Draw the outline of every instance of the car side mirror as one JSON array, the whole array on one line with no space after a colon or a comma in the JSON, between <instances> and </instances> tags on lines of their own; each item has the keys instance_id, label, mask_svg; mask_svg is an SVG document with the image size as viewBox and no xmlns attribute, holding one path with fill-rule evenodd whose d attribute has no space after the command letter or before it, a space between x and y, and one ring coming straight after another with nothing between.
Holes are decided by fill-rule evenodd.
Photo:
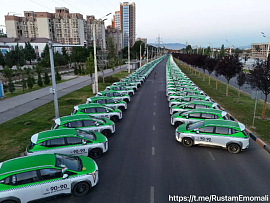
<instances>
[{"instance_id":1,"label":"car side mirror","mask_svg":"<svg viewBox=\"0 0 270 203\"><path fill-rule=\"evenodd\" d=\"M188 115L186 115L187 120L188 119Z\"/></svg>"},{"instance_id":2,"label":"car side mirror","mask_svg":"<svg viewBox=\"0 0 270 203\"><path fill-rule=\"evenodd\" d=\"M197 133L195 134L199 134L199 130L194 131Z\"/></svg>"},{"instance_id":3,"label":"car side mirror","mask_svg":"<svg viewBox=\"0 0 270 203\"><path fill-rule=\"evenodd\" d=\"M66 179L68 178L68 174L63 174L63 177L61 178Z\"/></svg>"},{"instance_id":4,"label":"car side mirror","mask_svg":"<svg viewBox=\"0 0 270 203\"><path fill-rule=\"evenodd\" d=\"M94 124L97 126L99 126L99 123Z\"/></svg>"},{"instance_id":5,"label":"car side mirror","mask_svg":"<svg viewBox=\"0 0 270 203\"><path fill-rule=\"evenodd\" d=\"M109 113L109 110L106 110L107 113Z\"/></svg>"},{"instance_id":6,"label":"car side mirror","mask_svg":"<svg viewBox=\"0 0 270 203\"><path fill-rule=\"evenodd\" d=\"M117 102L118 101L115 101L115 105Z\"/></svg>"}]
</instances>

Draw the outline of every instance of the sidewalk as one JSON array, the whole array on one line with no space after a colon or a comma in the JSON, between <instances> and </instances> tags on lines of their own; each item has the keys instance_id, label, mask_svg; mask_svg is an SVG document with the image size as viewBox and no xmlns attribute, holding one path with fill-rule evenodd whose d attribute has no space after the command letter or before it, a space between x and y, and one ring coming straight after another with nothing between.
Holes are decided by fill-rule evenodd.
<instances>
[{"instance_id":1,"label":"sidewalk","mask_svg":"<svg viewBox=\"0 0 270 203\"><path fill-rule=\"evenodd\" d=\"M53 95L49 91L52 86L44 88L38 90L7 99L0 101L0 124L19 116L22 115L51 101L53 101ZM90 76L82 76L59 84L57 84L57 94L58 98L59 98L69 93L86 86L90 84ZM110 68L104 71L104 76L108 76L113 74L113 72ZM122 65L121 70L127 70L127 65ZM115 73L120 72L120 67L115 68ZM98 76L102 76L102 72L98 72Z\"/></svg>"}]
</instances>

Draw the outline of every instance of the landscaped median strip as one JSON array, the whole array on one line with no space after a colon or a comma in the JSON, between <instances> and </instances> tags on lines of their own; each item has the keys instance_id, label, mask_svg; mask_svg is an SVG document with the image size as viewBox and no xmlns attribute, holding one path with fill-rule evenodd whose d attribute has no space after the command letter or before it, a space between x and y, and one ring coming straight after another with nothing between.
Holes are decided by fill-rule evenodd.
<instances>
[{"instance_id":1,"label":"landscaped median strip","mask_svg":"<svg viewBox=\"0 0 270 203\"><path fill-rule=\"evenodd\" d=\"M270 153L270 145L269 145L266 143L252 132L252 131L247 128L246 129L248 132L250 136L255 142L269 153ZM222 107L220 105L220 109L223 110L225 110L227 113L231 121L232 120L238 122L244 123L240 121L239 121L227 111ZM221 81L219 81L219 83L224 83ZM190 65L189 68L192 68ZM235 89L234 86L233 89ZM212 100L213 102L215 101L213 100ZM215 80L214 77L213 79ZM193 82L195 82L194 80Z\"/></svg>"}]
</instances>

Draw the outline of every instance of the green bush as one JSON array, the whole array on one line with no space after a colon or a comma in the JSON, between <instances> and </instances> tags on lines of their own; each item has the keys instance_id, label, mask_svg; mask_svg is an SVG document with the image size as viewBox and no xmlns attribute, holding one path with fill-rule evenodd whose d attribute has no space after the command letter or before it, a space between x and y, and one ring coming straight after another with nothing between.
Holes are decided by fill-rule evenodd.
<instances>
[{"instance_id":1,"label":"green bush","mask_svg":"<svg viewBox=\"0 0 270 203\"><path fill-rule=\"evenodd\" d=\"M118 77L108 76L104 78L105 83L108 83L119 82L119 78ZM98 79L99 82L103 82L103 77L101 76L99 76Z\"/></svg>"},{"instance_id":2,"label":"green bush","mask_svg":"<svg viewBox=\"0 0 270 203\"><path fill-rule=\"evenodd\" d=\"M44 80L44 84L47 85L51 84L50 83L50 79L49 76L47 72L45 72Z\"/></svg>"}]
</instances>

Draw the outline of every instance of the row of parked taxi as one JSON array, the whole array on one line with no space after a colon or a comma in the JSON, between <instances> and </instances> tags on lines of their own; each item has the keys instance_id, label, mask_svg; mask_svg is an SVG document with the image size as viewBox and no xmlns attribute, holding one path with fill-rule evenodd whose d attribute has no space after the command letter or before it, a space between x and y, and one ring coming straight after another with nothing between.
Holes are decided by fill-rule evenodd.
<instances>
[{"instance_id":1,"label":"row of parked taxi","mask_svg":"<svg viewBox=\"0 0 270 203\"><path fill-rule=\"evenodd\" d=\"M220 106L216 103L193 83L178 67L171 56L169 56L166 67L166 95L168 99L171 117L171 124L176 127L175 136L177 141L188 147L195 145L213 146L227 149L231 153L235 154L249 147L249 136L243 124L235 121L229 120L226 111L220 109Z\"/></svg>"},{"instance_id":2,"label":"row of parked taxi","mask_svg":"<svg viewBox=\"0 0 270 203\"><path fill-rule=\"evenodd\" d=\"M97 164L93 159L98 158L104 153L108 151L108 139L116 130L115 123L119 121L123 116L122 111L127 110L128 104L138 88L142 85L157 63L158 63L165 57L161 57L151 62L146 64L122 80L109 86L103 91L97 93L95 97L88 98L85 104L75 105L72 111L71 115L62 117L55 119L51 129L43 132L38 132L31 137L30 143L23 154L24 156L9 160L0 163L0 203L23 203L38 199L41 199L60 194L71 193L77 196L81 196L87 193L90 189L98 183L99 177Z\"/></svg>"}]
</instances>

